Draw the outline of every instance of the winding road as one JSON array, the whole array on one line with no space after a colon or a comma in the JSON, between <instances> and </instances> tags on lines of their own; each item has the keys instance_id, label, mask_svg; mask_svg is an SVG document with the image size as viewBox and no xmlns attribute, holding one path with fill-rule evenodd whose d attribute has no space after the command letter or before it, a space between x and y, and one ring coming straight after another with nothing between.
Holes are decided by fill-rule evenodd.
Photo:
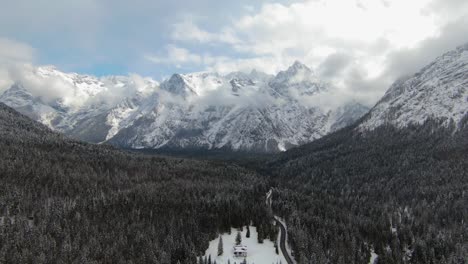
<instances>
[{"instance_id":1,"label":"winding road","mask_svg":"<svg viewBox=\"0 0 468 264\"><path fill-rule=\"evenodd\" d=\"M295 262L293 261L286 248L286 229L282 222L275 218L276 222L279 226L281 230L280 235L281 233L280 240L280 245L279 245L283 255L288 264L294 264Z\"/></svg>"},{"instance_id":2,"label":"winding road","mask_svg":"<svg viewBox=\"0 0 468 264\"><path fill-rule=\"evenodd\" d=\"M283 223L278 219L280 218L274 215L274 219L279 226L280 228L280 244L279 246L282 253L285 259L288 264L295 264L294 260L293 259L288 252L286 247L287 237L287 233L286 228ZM271 209L272 201L272 197L273 189L270 189L268 193L266 195L266 203L272 213L272 207Z\"/></svg>"}]
</instances>

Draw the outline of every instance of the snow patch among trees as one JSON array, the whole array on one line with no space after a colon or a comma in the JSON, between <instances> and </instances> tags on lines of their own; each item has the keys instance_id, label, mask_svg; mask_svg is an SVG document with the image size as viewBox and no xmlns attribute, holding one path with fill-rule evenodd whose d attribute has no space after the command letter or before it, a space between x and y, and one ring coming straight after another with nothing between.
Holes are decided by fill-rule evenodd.
<instances>
[{"instance_id":1,"label":"snow patch among trees","mask_svg":"<svg viewBox=\"0 0 468 264\"><path fill-rule=\"evenodd\" d=\"M278 263L287 264L280 249L276 255L274 243L270 239L265 239L262 244L259 244L257 239L258 235L256 227L252 226L249 226L250 232L250 237L247 239L247 228L243 228L241 232L241 245L246 246L247 248L247 257L246 259L248 264L268 264L272 263L276 264ZM238 263L238 264L243 262L245 258L239 257L234 257L234 247L236 244L236 237L239 229L231 228L231 233L225 233L221 234L222 240L223 252L222 256L218 256L219 248L219 237L209 242L209 247L206 251L203 257L208 259L211 255L212 264L216 261L217 264Z\"/></svg>"}]
</instances>

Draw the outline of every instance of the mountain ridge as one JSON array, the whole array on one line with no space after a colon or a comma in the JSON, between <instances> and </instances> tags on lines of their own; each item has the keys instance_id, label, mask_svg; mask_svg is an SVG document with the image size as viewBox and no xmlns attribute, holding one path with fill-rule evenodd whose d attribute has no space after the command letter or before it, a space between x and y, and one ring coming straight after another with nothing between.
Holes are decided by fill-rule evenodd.
<instances>
[{"instance_id":1,"label":"mountain ridge","mask_svg":"<svg viewBox=\"0 0 468 264\"><path fill-rule=\"evenodd\" d=\"M129 77L113 76L94 78L92 76L60 73L55 67L38 67L38 79L48 85L50 78L65 85L76 94L82 94L83 99L72 97L67 92L65 97L46 100L39 96L19 97L12 93L13 86L0 96L0 100L14 107L21 112L47 125L51 128L76 138L95 143L107 142L125 148L181 148L230 149L235 151L278 152L312 141L353 122L367 111L366 107L353 101L333 109L324 109L315 105L307 105L299 99L303 96L319 96L334 88L331 85L318 79L314 72L302 63L295 62L292 66L274 76L255 71L249 73L235 72L223 75L212 72L204 72L184 74L175 74L160 84L150 79L133 79ZM110 94L115 99L111 102L102 99ZM26 93L30 90L20 83ZM352 111L342 111L346 108Z\"/></svg>"},{"instance_id":2,"label":"mountain ridge","mask_svg":"<svg viewBox=\"0 0 468 264\"><path fill-rule=\"evenodd\" d=\"M466 113L468 66L465 62L466 45L438 58L415 74L394 83L372 110L355 123L312 142L276 155L262 165L261 171L279 185L274 197L282 197L273 206L275 212L287 222L297 263L329 263L328 251L343 243L353 246L358 240L368 245L379 263L463 263L467 258L466 227L467 205L466 188L468 184L467 172L468 166L468 117ZM371 253L359 260L351 253L331 263L368 263ZM459 87L462 96L450 97ZM463 112L458 112L456 102L462 102ZM448 111L433 111L439 109Z\"/></svg>"},{"instance_id":3,"label":"mountain ridge","mask_svg":"<svg viewBox=\"0 0 468 264\"><path fill-rule=\"evenodd\" d=\"M468 112L468 43L440 56L413 75L397 80L388 90L382 98L370 111L368 116L359 127L360 130L372 130L384 124L390 124L400 129L412 124L422 124L431 119L442 121L442 125L447 127L455 124L455 131Z\"/></svg>"}]
</instances>

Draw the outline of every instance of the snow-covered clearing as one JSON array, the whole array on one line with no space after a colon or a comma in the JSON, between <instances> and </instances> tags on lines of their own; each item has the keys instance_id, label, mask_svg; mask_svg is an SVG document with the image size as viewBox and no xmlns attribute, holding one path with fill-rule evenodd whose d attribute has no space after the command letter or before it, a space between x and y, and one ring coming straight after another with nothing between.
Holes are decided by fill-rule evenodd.
<instances>
[{"instance_id":1,"label":"snow-covered clearing","mask_svg":"<svg viewBox=\"0 0 468 264\"><path fill-rule=\"evenodd\" d=\"M250 226L250 238L246 238L246 228L244 227L241 233L242 237L242 245L247 246L248 254L246 259L248 264L275 264L280 263L285 264L287 263L280 250L278 256L275 252L274 243L266 238L262 244L257 243L257 232L256 227ZM211 255L212 262L216 261L217 264L227 264L229 259L231 264L237 263L238 264L242 262L245 258L237 258L233 256L233 248L236 243L236 237L238 230L234 228L231 228L231 234L226 233L222 234L223 246L224 255L218 256L218 250L219 236L214 240L210 241L209 248L206 250L205 255L207 257Z\"/></svg>"},{"instance_id":2,"label":"snow-covered clearing","mask_svg":"<svg viewBox=\"0 0 468 264\"><path fill-rule=\"evenodd\" d=\"M373 248L371 251L371 256L369 262L369 264L373 264L377 263L378 255L374 252Z\"/></svg>"}]
</instances>

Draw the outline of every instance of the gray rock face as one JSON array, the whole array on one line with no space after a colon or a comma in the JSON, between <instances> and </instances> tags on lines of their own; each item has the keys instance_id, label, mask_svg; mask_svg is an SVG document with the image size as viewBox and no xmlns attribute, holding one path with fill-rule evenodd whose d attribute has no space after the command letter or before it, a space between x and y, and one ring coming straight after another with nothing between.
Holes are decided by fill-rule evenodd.
<instances>
[{"instance_id":1,"label":"gray rock face","mask_svg":"<svg viewBox=\"0 0 468 264\"><path fill-rule=\"evenodd\" d=\"M367 118L358 128L362 130L372 130L382 125L390 125L401 128L416 124L422 124L429 120L435 120L443 126L447 127L454 124L456 130L465 118L468 112L468 44L444 54L412 76L400 79L394 83L383 97L370 112Z\"/></svg>"},{"instance_id":2,"label":"gray rock face","mask_svg":"<svg viewBox=\"0 0 468 264\"><path fill-rule=\"evenodd\" d=\"M41 69L42 78L57 77L69 82L75 93L85 91L84 96L89 99L80 104L70 104L68 99L59 98L51 103L33 95L20 85L13 86L0 97L0 101L4 102L52 128L76 138L92 142L107 142L126 148L164 148L223 149L264 152L277 152L312 141L351 123L366 113L367 108L355 102L330 110L325 110L313 105L306 105L299 100L303 96L312 96L327 93L331 86L317 78L313 71L297 61L294 65L274 76L255 71L248 73L235 72L225 75L207 72L188 74L175 74L159 85L153 80L134 81L127 77L111 76L98 79L85 75L81 81L79 75L61 73L54 69ZM111 102L103 95L114 94L114 90L127 92Z\"/></svg>"}]
</instances>

